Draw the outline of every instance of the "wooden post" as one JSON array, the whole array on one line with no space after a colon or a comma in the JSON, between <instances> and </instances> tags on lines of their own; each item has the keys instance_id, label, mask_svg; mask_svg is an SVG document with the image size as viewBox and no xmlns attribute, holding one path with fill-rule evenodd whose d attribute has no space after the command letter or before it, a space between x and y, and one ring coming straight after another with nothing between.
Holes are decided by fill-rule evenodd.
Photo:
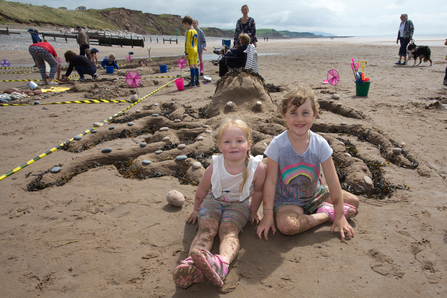
<instances>
[{"instance_id":1,"label":"wooden post","mask_svg":"<svg viewBox=\"0 0 447 298\"><path fill-rule=\"evenodd\" d=\"M9 36L10 36L9 28L7 26L6 28L8 37Z\"/></svg>"},{"instance_id":2,"label":"wooden post","mask_svg":"<svg viewBox=\"0 0 447 298\"><path fill-rule=\"evenodd\" d=\"M68 42L68 41L66 33L64 35L66 42L67 44Z\"/></svg>"},{"instance_id":3,"label":"wooden post","mask_svg":"<svg viewBox=\"0 0 447 298\"><path fill-rule=\"evenodd\" d=\"M131 47L133 48L134 47L133 44L133 36L131 36Z\"/></svg>"}]
</instances>

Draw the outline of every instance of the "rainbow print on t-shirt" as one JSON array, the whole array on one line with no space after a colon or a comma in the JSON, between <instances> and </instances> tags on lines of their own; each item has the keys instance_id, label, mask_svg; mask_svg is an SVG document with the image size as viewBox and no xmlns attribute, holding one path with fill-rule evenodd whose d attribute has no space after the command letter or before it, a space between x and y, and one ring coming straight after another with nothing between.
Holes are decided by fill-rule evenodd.
<instances>
[{"instance_id":1,"label":"rainbow print on t-shirt","mask_svg":"<svg viewBox=\"0 0 447 298\"><path fill-rule=\"evenodd\" d=\"M319 178L319 170L315 165L308 163L301 162L303 163L301 163L293 164L286 167L282 169L280 173L281 175L281 179L284 183L288 185L291 181L297 177L302 176L308 177L312 184Z\"/></svg>"}]
</instances>

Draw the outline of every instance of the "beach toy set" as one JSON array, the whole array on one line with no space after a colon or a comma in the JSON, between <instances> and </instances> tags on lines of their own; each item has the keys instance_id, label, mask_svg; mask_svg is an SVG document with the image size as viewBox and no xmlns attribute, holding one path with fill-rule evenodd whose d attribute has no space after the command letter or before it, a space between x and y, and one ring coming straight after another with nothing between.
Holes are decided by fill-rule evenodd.
<instances>
[{"instance_id":1,"label":"beach toy set","mask_svg":"<svg viewBox=\"0 0 447 298\"><path fill-rule=\"evenodd\" d=\"M353 71L354 76L356 85L356 95L359 96L368 96L369 89L370 85L370 78L365 77L365 68L367 64L367 61L360 61L360 63L356 63L352 57L352 63L350 64ZM358 71L358 70L361 65L362 68L362 72Z\"/></svg>"}]
</instances>

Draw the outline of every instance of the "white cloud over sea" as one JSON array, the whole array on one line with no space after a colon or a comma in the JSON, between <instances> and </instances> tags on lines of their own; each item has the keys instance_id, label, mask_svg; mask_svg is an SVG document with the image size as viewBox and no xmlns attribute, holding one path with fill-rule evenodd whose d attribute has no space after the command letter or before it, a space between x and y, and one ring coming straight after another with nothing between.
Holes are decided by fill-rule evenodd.
<instances>
[{"instance_id":1,"label":"white cloud over sea","mask_svg":"<svg viewBox=\"0 0 447 298\"><path fill-rule=\"evenodd\" d=\"M101 9L115 7L120 7L155 14L171 14L183 16L188 14L197 19L202 27L215 27L223 29L234 29L237 19L241 17L240 7L246 3L250 9L249 15L255 19L257 28L262 29L288 30L298 32L324 32L342 36L395 36L400 22L399 18L402 13L407 13L415 26L415 39L419 35L446 35L447 1L441 0L416 1L412 0L373 0L369 1L347 0L324 0L306 1L302 0L288 1L255 0L242 1L228 0L224 1L198 0L132 1L103 0L89 1L85 0L71 1L47 0L19 0L18 2L36 5L45 5L56 8L63 6L73 11L77 6L84 6L88 9Z\"/></svg>"}]
</instances>

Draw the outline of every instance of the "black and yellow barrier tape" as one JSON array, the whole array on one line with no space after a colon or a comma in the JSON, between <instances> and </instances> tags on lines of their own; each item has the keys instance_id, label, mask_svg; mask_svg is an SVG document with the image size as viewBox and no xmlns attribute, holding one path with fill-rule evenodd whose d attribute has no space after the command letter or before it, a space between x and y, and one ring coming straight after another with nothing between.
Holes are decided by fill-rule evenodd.
<instances>
[{"instance_id":1,"label":"black and yellow barrier tape","mask_svg":"<svg viewBox=\"0 0 447 298\"><path fill-rule=\"evenodd\" d=\"M0 80L0 82L19 82L34 81L42 81L42 79L19 79L17 80ZM71 75L73 76L69 76L69 78L74 78L78 76L79 75Z\"/></svg>"},{"instance_id":2,"label":"black and yellow barrier tape","mask_svg":"<svg viewBox=\"0 0 447 298\"><path fill-rule=\"evenodd\" d=\"M38 160L43 158L48 155L56 151L62 147L68 144L75 139L74 137L56 146L34 158L22 165L1 176L0 177L0 181L8 177L24 168ZM154 94L163 88L174 82L176 80L172 80L155 90L150 93L139 99L135 102L121 111L110 117L101 122L98 127L100 127L119 115L123 113L129 109L142 101L148 97ZM89 133L93 130L97 128L97 127L93 127L80 134L81 137Z\"/></svg>"},{"instance_id":3,"label":"black and yellow barrier tape","mask_svg":"<svg viewBox=\"0 0 447 298\"><path fill-rule=\"evenodd\" d=\"M36 69L38 68L32 67L0 67L0 69L34 69L32 68Z\"/></svg>"},{"instance_id":4,"label":"black and yellow barrier tape","mask_svg":"<svg viewBox=\"0 0 447 298\"><path fill-rule=\"evenodd\" d=\"M128 100L116 100L108 99L110 100L104 99L91 99L89 100L68 101L61 102L41 103L37 104L40 105L45 105L66 104L88 104L107 103L130 103L134 101ZM0 106L21 106L36 105L33 103L29 103L25 104L0 104Z\"/></svg>"},{"instance_id":5,"label":"black and yellow barrier tape","mask_svg":"<svg viewBox=\"0 0 447 298\"><path fill-rule=\"evenodd\" d=\"M152 77L146 77L149 78L177 78L177 76L154 76Z\"/></svg>"},{"instance_id":6,"label":"black and yellow barrier tape","mask_svg":"<svg viewBox=\"0 0 447 298\"><path fill-rule=\"evenodd\" d=\"M1 72L0 74L16 74L29 73L33 73L33 71L12 71L10 72Z\"/></svg>"}]
</instances>

